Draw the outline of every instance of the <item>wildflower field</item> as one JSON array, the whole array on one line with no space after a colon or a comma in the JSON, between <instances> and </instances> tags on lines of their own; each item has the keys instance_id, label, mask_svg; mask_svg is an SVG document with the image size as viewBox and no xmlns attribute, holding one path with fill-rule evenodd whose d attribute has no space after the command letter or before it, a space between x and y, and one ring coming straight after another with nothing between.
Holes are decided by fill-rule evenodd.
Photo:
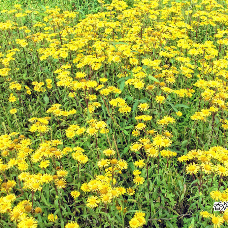
<instances>
[{"instance_id":1,"label":"wildflower field","mask_svg":"<svg viewBox=\"0 0 228 228\"><path fill-rule=\"evenodd\" d=\"M228 40L228 1L204 0L171 1L167 0L82 0L53 2L49 1L29 1L13 2L0 0L0 195L0 227L37 228L49 227L60 228L96 227L124 228L153 227L185 228L206 227L228 227L228 210L225 205L228 200L228 147L227 138L228 120L227 116L228 104L228 56L227 52ZM213 207L215 202L220 202L218 210Z\"/></svg>"}]
</instances>

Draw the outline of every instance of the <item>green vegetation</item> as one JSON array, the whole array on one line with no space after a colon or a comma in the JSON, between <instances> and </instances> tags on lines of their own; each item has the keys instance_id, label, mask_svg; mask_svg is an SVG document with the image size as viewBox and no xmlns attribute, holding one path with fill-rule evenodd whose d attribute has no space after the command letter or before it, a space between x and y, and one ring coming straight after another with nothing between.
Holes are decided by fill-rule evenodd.
<instances>
[{"instance_id":1,"label":"green vegetation","mask_svg":"<svg viewBox=\"0 0 228 228\"><path fill-rule=\"evenodd\" d=\"M214 202L228 202L228 191L227 184L228 168L227 131L228 127L227 110L228 87L227 22L227 1L146 1L105 1L96 1L0 1L0 157L0 226L25 228L46 227L76 228L81 227L187 227L227 227L228 211L213 211Z\"/></svg>"}]
</instances>

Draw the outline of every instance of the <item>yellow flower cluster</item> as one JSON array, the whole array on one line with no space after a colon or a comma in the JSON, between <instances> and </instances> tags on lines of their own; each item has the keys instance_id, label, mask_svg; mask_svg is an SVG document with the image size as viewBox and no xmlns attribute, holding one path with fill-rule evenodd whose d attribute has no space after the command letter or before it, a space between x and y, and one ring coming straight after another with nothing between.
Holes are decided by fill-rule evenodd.
<instances>
[{"instance_id":1,"label":"yellow flower cluster","mask_svg":"<svg viewBox=\"0 0 228 228\"><path fill-rule=\"evenodd\" d=\"M78 125L70 125L68 129L66 129L66 135L68 138L72 138L76 136L77 135L79 136L83 134L86 130L83 126L81 129Z\"/></svg>"},{"instance_id":2,"label":"yellow flower cluster","mask_svg":"<svg viewBox=\"0 0 228 228\"><path fill-rule=\"evenodd\" d=\"M117 99L111 99L113 100L109 101L110 104L115 107L119 107L118 111L121 113L127 113L131 112L131 107L129 107L124 99L120 98L115 98Z\"/></svg>"},{"instance_id":3,"label":"yellow flower cluster","mask_svg":"<svg viewBox=\"0 0 228 228\"><path fill-rule=\"evenodd\" d=\"M76 113L76 111L77 110L73 109L69 111L64 111L61 109L60 108L61 104L53 104L51 108L49 108L46 112L48 113L52 113L56 116L63 116L68 117L66 116L72 115Z\"/></svg>"},{"instance_id":4,"label":"yellow flower cluster","mask_svg":"<svg viewBox=\"0 0 228 228\"><path fill-rule=\"evenodd\" d=\"M139 211L137 212L136 212L134 216L129 222L130 227L132 228L136 228L141 227L146 224L145 215L146 214L140 211Z\"/></svg>"},{"instance_id":5,"label":"yellow flower cluster","mask_svg":"<svg viewBox=\"0 0 228 228\"><path fill-rule=\"evenodd\" d=\"M194 162L186 166L187 173L192 174L192 173L196 174L200 169L204 174L209 174L213 173L217 175L228 176L228 160L227 149L219 146L215 147L211 147L208 151L197 150L193 150L189 151L186 155L184 155L178 158L178 161L183 162L191 161L195 161L197 163L194 163Z\"/></svg>"},{"instance_id":6,"label":"yellow flower cluster","mask_svg":"<svg viewBox=\"0 0 228 228\"><path fill-rule=\"evenodd\" d=\"M100 202L107 204L107 203L111 203L112 199L113 199L121 195L126 193L126 189L122 187L112 187L113 180L115 185L116 180L111 177L109 177L106 175L99 175L95 178L97 179L92 180L87 183L82 184L81 189L85 192L91 192L97 194L96 196L92 196L88 197L86 205L91 208L97 207Z\"/></svg>"},{"instance_id":7,"label":"yellow flower cluster","mask_svg":"<svg viewBox=\"0 0 228 228\"><path fill-rule=\"evenodd\" d=\"M72 149L76 152L72 153L73 160L74 159L80 163L80 164L84 164L87 163L88 159L89 158L85 155L83 153L84 150L83 149L79 147L76 147Z\"/></svg>"},{"instance_id":8,"label":"yellow flower cluster","mask_svg":"<svg viewBox=\"0 0 228 228\"><path fill-rule=\"evenodd\" d=\"M47 126L51 117L38 118L34 117L30 119L29 118L29 122L33 122L31 123L36 122L30 127L29 131L33 132L37 132L35 131L42 133L44 133L48 131L49 129L49 127Z\"/></svg>"},{"instance_id":9,"label":"yellow flower cluster","mask_svg":"<svg viewBox=\"0 0 228 228\"><path fill-rule=\"evenodd\" d=\"M169 116L166 116L162 119L157 121L158 124L163 126L164 125L168 125L170 123L175 123L175 119Z\"/></svg>"}]
</instances>

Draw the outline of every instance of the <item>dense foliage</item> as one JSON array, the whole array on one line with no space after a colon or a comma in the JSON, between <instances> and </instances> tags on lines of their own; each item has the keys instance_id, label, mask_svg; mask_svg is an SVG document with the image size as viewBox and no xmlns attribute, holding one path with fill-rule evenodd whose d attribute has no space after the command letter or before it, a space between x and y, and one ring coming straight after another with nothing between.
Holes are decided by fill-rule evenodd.
<instances>
[{"instance_id":1,"label":"dense foliage","mask_svg":"<svg viewBox=\"0 0 228 228\"><path fill-rule=\"evenodd\" d=\"M106 2L99 0L86 5L79 1L74 3L58 6L38 4L34 10L34 2L30 4L24 3L13 5L5 9L1 2L0 27L0 179L0 227L17 227L21 228L50 227L76 228L81 227L213 227L227 226L228 210L213 211L214 202L227 202L228 198L227 180L228 172L227 132L228 126L227 112L228 84L227 26L228 16L227 1L198 0L176 2L165 0L118 1Z\"/></svg>"}]
</instances>

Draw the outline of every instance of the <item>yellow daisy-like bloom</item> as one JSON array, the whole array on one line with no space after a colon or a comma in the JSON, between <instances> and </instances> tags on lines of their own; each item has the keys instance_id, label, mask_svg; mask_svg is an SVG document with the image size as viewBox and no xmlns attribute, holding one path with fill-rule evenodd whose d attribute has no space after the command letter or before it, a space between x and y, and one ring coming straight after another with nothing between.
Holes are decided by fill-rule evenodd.
<instances>
[{"instance_id":1,"label":"yellow daisy-like bloom","mask_svg":"<svg viewBox=\"0 0 228 228\"><path fill-rule=\"evenodd\" d=\"M87 183L83 183L81 187L81 190L84 192L89 192L90 190L89 185Z\"/></svg>"},{"instance_id":2,"label":"yellow daisy-like bloom","mask_svg":"<svg viewBox=\"0 0 228 228\"><path fill-rule=\"evenodd\" d=\"M211 217L213 225L214 223L214 228L217 228L221 226L223 222L224 222L223 217L212 215Z\"/></svg>"},{"instance_id":3,"label":"yellow daisy-like bloom","mask_svg":"<svg viewBox=\"0 0 228 228\"><path fill-rule=\"evenodd\" d=\"M162 103L165 99L165 97L163 96L156 96L156 99L157 103Z\"/></svg>"},{"instance_id":4,"label":"yellow daisy-like bloom","mask_svg":"<svg viewBox=\"0 0 228 228\"><path fill-rule=\"evenodd\" d=\"M141 171L139 170L134 170L133 173L134 176L137 176L141 174Z\"/></svg>"},{"instance_id":5,"label":"yellow daisy-like bloom","mask_svg":"<svg viewBox=\"0 0 228 228\"><path fill-rule=\"evenodd\" d=\"M9 102L13 102L12 103L16 101L18 99L12 94L14 93L11 93L9 98Z\"/></svg>"},{"instance_id":6,"label":"yellow daisy-like bloom","mask_svg":"<svg viewBox=\"0 0 228 228\"><path fill-rule=\"evenodd\" d=\"M11 218L10 216L11 221L17 221L21 219L19 218L23 215L24 211L23 213L24 210L23 209L16 206L16 208L15 206L10 214Z\"/></svg>"},{"instance_id":7,"label":"yellow daisy-like bloom","mask_svg":"<svg viewBox=\"0 0 228 228\"><path fill-rule=\"evenodd\" d=\"M125 169L127 169L128 165L128 163L124 160L119 160L117 164L117 165L120 170Z\"/></svg>"},{"instance_id":8,"label":"yellow daisy-like bloom","mask_svg":"<svg viewBox=\"0 0 228 228\"><path fill-rule=\"evenodd\" d=\"M134 127L138 130L141 130L145 128L147 126L143 123L140 123L136 126Z\"/></svg>"},{"instance_id":9,"label":"yellow daisy-like bloom","mask_svg":"<svg viewBox=\"0 0 228 228\"><path fill-rule=\"evenodd\" d=\"M159 154L157 149L153 147L150 148L146 150L147 156L152 157L157 157Z\"/></svg>"},{"instance_id":10,"label":"yellow daisy-like bloom","mask_svg":"<svg viewBox=\"0 0 228 228\"><path fill-rule=\"evenodd\" d=\"M93 208L97 207L99 202L101 201L97 199L99 198L96 196L92 196L87 199L87 204L86 205L91 208Z\"/></svg>"},{"instance_id":11,"label":"yellow daisy-like bloom","mask_svg":"<svg viewBox=\"0 0 228 228\"><path fill-rule=\"evenodd\" d=\"M129 222L130 227L133 228L138 228L140 225L140 223L137 218L132 218Z\"/></svg>"},{"instance_id":12,"label":"yellow daisy-like bloom","mask_svg":"<svg viewBox=\"0 0 228 228\"><path fill-rule=\"evenodd\" d=\"M126 193L126 189L123 187L119 187L117 188L116 188L120 193L122 195Z\"/></svg>"},{"instance_id":13,"label":"yellow daisy-like bloom","mask_svg":"<svg viewBox=\"0 0 228 228\"><path fill-rule=\"evenodd\" d=\"M115 154L115 151L112 149L107 149L103 151L104 154L109 157Z\"/></svg>"},{"instance_id":14,"label":"yellow daisy-like bloom","mask_svg":"<svg viewBox=\"0 0 228 228\"><path fill-rule=\"evenodd\" d=\"M23 220L18 223L18 228L36 228L38 226L37 221L33 218L24 218Z\"/></svg>"},{"instance_id":15,"label":"yellow daisy-like bloom","mask_svg":"<svg viewBox=\"0 0 228 228\"><path fill-rule=\"evenodd\" d=\"M77 158L77 160L78 160L80 164L84 164L88 161L88 157L87 156L82 154L83 155L79 155Z\"/></svg>"},{"instance_id":16,"label":"yellow daisy-like bloom","mask_svg":"<svg viewBox=\"0 0 228 228\"><path fill-rule=\"evenodd\" d=\"M65 227L66 228L79 228L79 226L77 222L73 221L72 221L68 223L67 223Z\"/></svg>"},{"instance_id":17,"label":"yellow daisy-like bloom","mask_svg":"<svg viewBox=\"0 0 228 228\"><path fill-rule=\"evenodd\" d=\"M210 195L213 200L219 200L221 197L221 192L219 191L213 191L209 193L211 194Z\"/></svg>"},{"instance_id":18,"label":"yellow daisy-like bloom","mask_svg":"<svg viewBox=\"0 0 228 228\"><path fill-rule=\"evenodd\" d=\"M145 163L143 159L142 160L136 161L135 160L134 164L136 167L143 168L145 165Z\"/></svg>"},{"instance_id":19,"label":"yellow daisy-like bloom","mask_svg":"<svg viewBox=\"0 0 228 228\"><path fill-rule=\"evenodd\" d=\"M75 199L80 196L80 192L76 191L72 191L71 194L71 196Z\"/></svg>"},{"instance_id":20,"label":"yellow daisy-like bloom","mask_svg":"<svg viewBox=\"0 0 228 228\"><path fill-rule=\"evenodd\" d=\"M38 166L41 168L47 168L49 166L50 162L49 160L44 160L46 161L41 161L40 165Z\"/></svg>"},{"instance_id":21,"label":"yellow daisy-like bloom","mask_svg":"<svg viewBox=\"0 0 228 228\"><path fill-rule=\"evenodd\" d=\"M138 104L138 109L139 107L140 111L144 111L148 110L149 106L147 103L143 103L139 105Z\"/></svg>"},{"instance_id":22,"label":"yellow daisy-like bloom","mask_svg":"<svg viewBox=\"0 0 228 228\"><path fill-rule=\"evenodd\" d=\"M61 189L66 187L66 180L64 179L59 179L61 180L56 180L55 183L57 187L57 188Z\"/></svg>"},{"instance_id":23,"label":"yellow daisy-like bloom","mask_svg":"<svg viewBox=\"0 0 228 228\"><path fill-rule=\"evenodd\" d=\"M137 151L141 149L142 145L143 144L135 143L131 145L130 150L133 151Z\"/></svg>"},{"instance_id":24,"label":"yellow daisy-like bloom","mask_svg":"<svg viewBox=\"0 0 228 228\"><path fill-rule=\"evenodd\" d=\"M108 193L107 194L103 194L101 197L101 201L106 204L111 202L112 198L113 198L112 195L113 194Z\"/></svg>"},{"instance_id":25,"label":"yellow daisy-like bloom","mask_svg":"<svg viewBox=\"0 0 228 228\"><path fill-rule=\"evenodd\" d=\"M137 218L138 222L139 220L140 227L144 225L145 223L146 225L146 221L144 217L142 216L138 216L136 215L133 217Z\"/></svg>"},{"instance_id":26,"label":"yellow daisy-like bloom","mask_svg":"<svg viewBox=\"0 0 228 228\"><path fill-rule=\"evenodd\" d=\"M110 163L108 159L100 159L102 160L98 161L98 167L101 168L109 166Z\"/></svg>"},{"instance_id":27,"label":"yellow daisy-like bloom","mask_svg":"<svg viewBox=\"0 0 228 228\"><path fill-rule=\"evenodd\" d=\"M144 178L139 176L135 176L135 178L133 180L134 183L138 185L141 184L143 184L145 180Z\"/></svg>"},{"instance_id":28,"label":"yellow daisy-like bloom","mask_svg":"<svg viewBox=\"0 0 228 228\"><path fill-rule=\"evenodd\" d=\"M58 169L57 174L59 177L63 177L67 176L68 172L69 171L63 170L59 170Z\"/></svg>"},{"instance_id":29,"label":"yellow daisy-like bloom","mask_svg":"<svg viewBox=\"0 0 228 228\"><path fill-rule=\"evenodd\" d=\"M10 114L14 114L17 113L17 109L15 108L10 110Z\"/></svg>"},{"instance_id":30,"label":"yellow daisy-like bloom","mask_svg":"<svg viewBox=\"0 0 228 228\"><path fill-rule=\"evenodd\" d=\"M199 168L199 166L194 163L191 164L186 167L186 169L187 173L192 174L196 174L198 172Z\"/></svg>"},{"instance_id":31,"label":"yellow daisy-like bloom","mask_svg":"<svg viewBox=\"0 0 228 228\"><path fill-rule=\"evenodd\" d=\"M205 163L201 164L202 170L204 172L207 174L210 174L213 170L212 164L203 164Z\"/></svg>"},{"instance_id":32,"label":"yellow daisy-like bloom","mask_svg":"<svg viewBox=\"0 0 228 228\"><path fill-rule=\"evenodd\" d=\"M136 137L140 135L140 131L137 130L133 130L132 133L132 135Z\"/></svg>"},{"instance_id":33,"label":"yellow daisy-like bloom","mask_svg":"<svg viewBox=\"0 0 228 228\"><path fill-rule=\"evenodd\" d=\"M182 112L178 111L177 113L176 111L176 115L180 117L181 115L182 117Z\"/></svg>"},{"instance_id":34,"label":"yellow daisy-like bloom","mask_svg":"<svg viewBox=\"0 0 228 228\"><path fill-rule=\"evenodd\" d=\"M58 219L57 215L51 214L48 215L48 220L52 222L54 222Z\"/></svg>"},{"instance_id":35,"label":"yellow daisy-like bloom","mask_svg":"<svg viewBox=\"0 0 228 228\"><path fill-rule=\"evenodd\" d=\"M149 130L146 132L150 135L154 135L152 134L156 133L156 131L152 129L153 130Z\"/></svg>"},{"instance_id":36,"label":"yellow daisy-like bloom","mask_svg":"<svg viewBox=\"0 0 228 228\"><path fill-rule=\"evenodd\" d=\"M92 127L87 129L87 133L91 136L95 135L98 131L96 128Z\"/></svg>"},{"instance_id":37,"label":"yellow daisy-like bloom","mask_svg":"<svg viewBox=\"0 0 228 228\"><path fill-rule=\"evenodd\" d=\"M221 196L220 201L224 201L222 202L228 201L228 194L224 192L220 194L222 195Z\"/></svg>"},{"instance_id":38,"label":"yellow daisy-like bloom","mask_svg":"<svg viewBox=\"0 0 228 228\"><path fill-rule=\"evenodd\" d=\"M216 171L219 175L228 176L228 171L226 167L219 165L216 167L215 166Z\"/></svg>"},{"instance_id":39,"label":"yellow daisy-like bloom","mask_svg":"<svg viewBox=\"0 0 228 228\"><path fill-rule=\"evenodd\" d=\"M128 187L127 192L129 195L134 195L135 191L133 188L129 188Z\"/></svg>"},{"instance_id":40,"label":"yellow daisy-like bloom","mask_svg":"<svg viewBox=\"0 0 228 228\"><path fill-rule=\"evenodd\" d=\"M201 211L200 214L202 217L207 218L211 216L211 214L209 212L205 211Z\"/></svg>"},{"instance_id":41,"label":"yellow daisy-like bloom","mask_svg":"<svg viewBox=\"0 0 228 228\"><path fill-rule=\"evenodd\" d=\"M226 208L225 212L224 210L223 218L225 222L228 222L228 208Z\"/></svg>"}]
</instances>

